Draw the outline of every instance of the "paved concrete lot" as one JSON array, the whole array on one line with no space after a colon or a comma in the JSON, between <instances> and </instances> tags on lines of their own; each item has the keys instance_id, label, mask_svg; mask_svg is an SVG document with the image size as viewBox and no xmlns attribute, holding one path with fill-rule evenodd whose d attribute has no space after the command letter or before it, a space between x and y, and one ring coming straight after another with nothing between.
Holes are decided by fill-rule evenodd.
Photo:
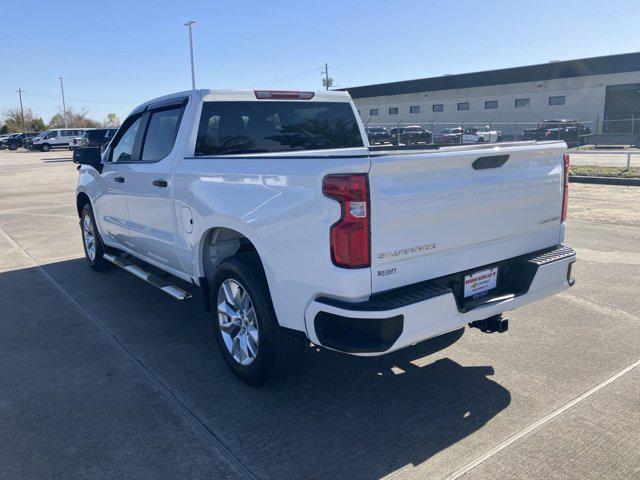
<instances>
[{"instance_id":1,"label":"paved concrete lot","mask_svg":"<svg viewBox=\"0 0 640 480\"><path fill-rule=\"evenodd\" d=\"M75 168L66 152L0 152L0 478L228 478L463 479L640 478L640 188L572 184L567 244L576 247L580 258L573 271L578 283L570 291L511 313L509 333L488 335L470 329L449 349L429 342L386 357L364 360L309 348L302 368L285 382L263 388L249 388L231 376L217 352L211 322L198 297L183 305L121 270L93 273L84 262L74 203Z\"/></svg>"},{"instance_id":2,"label":"paved concrete lot","mask_svg":"<svg viewBox=\"0 0 640 480\"><path fill-rule=\"evenodd\" d=\"M573 148L570 154L570 161L571 165L580 166L622 167L627 167L627 162L632 167L640 168L640 153L637 149L631 150L622 150L610 152L586 150L576 152Z\"/></svg>"}]
</instances>

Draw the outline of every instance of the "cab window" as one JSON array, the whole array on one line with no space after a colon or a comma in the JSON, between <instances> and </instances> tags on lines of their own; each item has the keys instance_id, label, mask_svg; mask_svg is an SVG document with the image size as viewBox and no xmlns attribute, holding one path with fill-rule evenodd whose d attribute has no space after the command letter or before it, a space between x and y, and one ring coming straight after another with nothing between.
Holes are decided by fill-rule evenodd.
<instances>
[{"instance_id":1,"label":"cab window","mask_svg":"<svg viewBox=\"0 0 640 480\"><path fill-rule=\"evenodd\" d=\"M160 110L151 111L142 151L142 161L152 162L162 160L172 151L179 125L183 107L179 106Z\"/></svg>"},{"instance_id":2,"label":"cab window","mask_svg":"<svg viewBox=\"0 0 640 480\"><path fill-rule=\"evenodd\" d=\"M135 153L135 145L142 120L142 115L136 115L127 119L124 124L118 135L114 140L112 146L112 151L110 155L110 161L115 162L125 162L138 161L139 159Z\"/></svg>"}]
</instances>

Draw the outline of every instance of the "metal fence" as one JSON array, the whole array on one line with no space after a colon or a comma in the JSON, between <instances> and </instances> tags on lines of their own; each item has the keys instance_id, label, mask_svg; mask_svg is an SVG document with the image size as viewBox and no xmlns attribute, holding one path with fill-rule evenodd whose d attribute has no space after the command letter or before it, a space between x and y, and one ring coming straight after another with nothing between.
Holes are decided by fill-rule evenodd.
<instances>
[{"instance_id":1,"label":"metal fence","mask_svg":"<svg viewBox=\"0 0 640 480\"><path fill-rule=\"evenodd\" d=\"M500 141L516 141L536 139L541 140L565 140L571 147L579 147L585 145L603 146L612 145L620 145L635 146L640 145L640 120L632 117L627 119L607 120L594 119L569 122L562 128L544 128L548 121L542 120L535 122L497 122L492 120L455 123L451 122L431 121L424 122L408 121L404 119L394 122L378 122L371 119L365 123L366 127L383 127L396 135L395 142L400 142L400 128L411 126L420 126L432 134L432 143L449 143L438 140L440 134L449 133L453 130L460 129L464 131L476 127L487 127L500 132Z\"/></svg>"}]
</instances>

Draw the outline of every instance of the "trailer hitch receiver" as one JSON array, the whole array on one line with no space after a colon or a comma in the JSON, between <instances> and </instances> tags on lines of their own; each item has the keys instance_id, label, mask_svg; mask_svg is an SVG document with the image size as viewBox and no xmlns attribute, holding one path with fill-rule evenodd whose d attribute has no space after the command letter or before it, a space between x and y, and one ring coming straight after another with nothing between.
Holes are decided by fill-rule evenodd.
<instances>
[{"instance_id":1,"label":"trailer hitch receiver","mask_svg":"<svg viewBox=\"0 0 640 480\"><path fill-rule=\"evenodd\" d=\"M501 333L508 331L508 319L502 318L502 314L500 314L481 320L479 320L469 323L470 328L477 328L485 333L492 333L496 332Z\"/></svg>"}]
</instances>

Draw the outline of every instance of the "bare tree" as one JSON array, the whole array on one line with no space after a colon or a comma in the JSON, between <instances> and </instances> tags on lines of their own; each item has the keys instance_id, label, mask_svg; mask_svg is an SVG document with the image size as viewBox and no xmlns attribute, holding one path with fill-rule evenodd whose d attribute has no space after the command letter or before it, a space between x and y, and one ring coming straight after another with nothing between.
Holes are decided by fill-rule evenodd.
<instances>
[{"instance_id":1,"label":"bare tree","mask_svg":"<svg viewBox=\"0 0 640 480\"><path fill-rule=\"evenodd\" d=\"M100 122L88 118L88 110L84 107L77 109L67 106L66 111L67 123L69 127L84 128L96 128L101 126ZM58 113L52 117L49 123L49 128L65 128L65 120L63 111L60 107Z\"/></svg>"},{"instance_id":2,"label":"bare tree","mask_svg":"<svg viewBox=\"0 0 640 480\"><path fill-rule=\"evenodd\" d=\"M20 107L11 107L3 110L1 116L3 117L4 125L2 129L4 133L31 132L37 132L45 129L45 124L41 117L33 112L30 108L24 111L24 117L23 119Z\"/></svg>"}]
</instances>

